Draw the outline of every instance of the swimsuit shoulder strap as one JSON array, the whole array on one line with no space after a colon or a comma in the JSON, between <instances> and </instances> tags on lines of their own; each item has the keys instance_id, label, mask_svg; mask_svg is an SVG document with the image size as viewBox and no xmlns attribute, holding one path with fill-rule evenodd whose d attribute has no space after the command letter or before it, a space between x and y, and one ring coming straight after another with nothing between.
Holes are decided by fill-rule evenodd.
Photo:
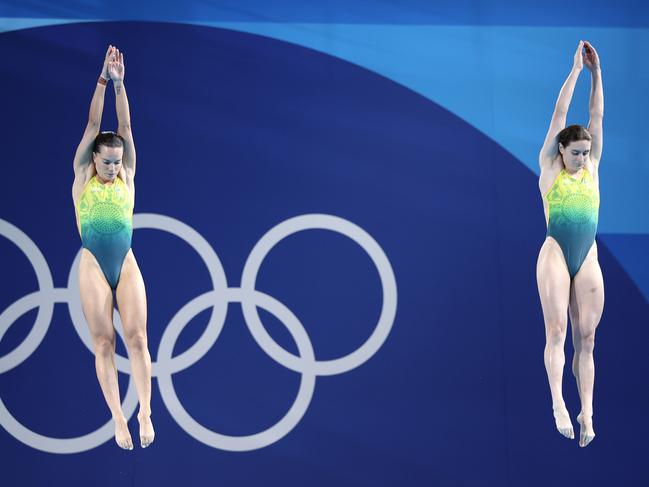
<instances>
[{"instance_id":1,"label":"swimsuit shoulder strap","mask_svg":"<svg viewBox=\"0 0 649 487\"><path fill-rule=\"evenodd\" d=\"M78 204L80 203L89 187L94 183L95 178L94 174L84 185L79 197Z\"/></svg>"},{"instance_id":2,"label":"swimsuit shoulder strap","mask_svg":"<svg viewBox=\"0 0 649 487\"><path fill-rule=\"evenodd\" d=\"M85 189L91 185L96 183L96 175L93 175L88 181L84 187L84 191L87 190Z\"/></svg>"},{"instance_id":3,"label":"swimsuit shoulder strap","mask_svg":"<svg viewBox=\"0 0 649 487\"><path fill-rule=\"evenodd\" d=\"M582 178L582 182L589 184L594 184L594 179L592 174L584 166L584 174Z\"/></svg>"},{"instance_id":4,"label":"swimsuit shoulder strap","mask_svg":"<svg viewBox=\"0 0 649 487\"><path fill-rule=\"evenodd\" d=\"M562 168L561 170L554 179L548 190L544 196L545 199L547 199L548 195L551 193L555 186L562 176L562 175L565 171L565 168Z\"/></svg>"}]
</instances>

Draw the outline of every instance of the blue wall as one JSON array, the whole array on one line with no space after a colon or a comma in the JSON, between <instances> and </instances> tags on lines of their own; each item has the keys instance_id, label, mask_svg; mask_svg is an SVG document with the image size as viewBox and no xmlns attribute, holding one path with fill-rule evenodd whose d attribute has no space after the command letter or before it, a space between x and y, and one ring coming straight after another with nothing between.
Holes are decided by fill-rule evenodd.
<instances>
[{"instance_id":1,"label":"blue wall","mask_svg":"<svg viewBox=\"0 0 649 487\"><path fill-rule=\"evenodd\" d=\"M348 2L188 2L163 7L149 2L63 2L45 8L40 2L2 2L0 10L0 88L3 94L4 182L0 204L0 445L4 454L2 485L110 485L148 481L164 485L351 485L644 485L649 479L645 424L632 418L649 408L647 341L649 288L647 158L639 137L629 137L627 128L644 124L647 67L638 60L649 45L646 7L618 1L615 9L599 3L569 15L561 4L511 9L505 1L433 7L427 3ZM75 282L79 246L70 194L72 156L82 132L92 91L108 42L126 52L126 76L138 153L137 200L133 247L148 287L150 351L154 361L153 402L156 442L148 450L120 451L112 440L110 418L97 382ZM591 39L602 57L606 103L599 246L607 299L596 348L595 441L585 450L555 433L542 355L544 332L534 273L537 252L546 234L537 183L536 155L579 38ZM586 123L589 85L585 71L576 89L570 121ZM136 408L127 360L117 359L125 411ZM572 416L580 409L573 380L567 368L563 387ZM113 96L106 97L103 128L116 128Z\"/></svg>"}]
</instances>

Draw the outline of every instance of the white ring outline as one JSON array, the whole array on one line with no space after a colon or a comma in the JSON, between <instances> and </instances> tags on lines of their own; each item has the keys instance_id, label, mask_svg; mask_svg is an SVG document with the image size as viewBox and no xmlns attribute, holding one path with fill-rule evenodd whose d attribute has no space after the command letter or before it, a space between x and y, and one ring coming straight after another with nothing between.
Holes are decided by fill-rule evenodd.
<instances>
[{"instance_id":1,"label":"white ring outline","mask_svg":"<svg viewBox=\"0 0 649 487\"><path fill-rule=\"evenodd\" d=\"M228 288L225 274L220 260L208 242L192 228L176 219L159 214L136 214L133 228L150 228L165 231L183 239L197 252L207 266L214 289L191 300L176 313L163 333L155 362L152 368L152 376L157 377L163 401L174 419L191 436L209 446L232 451L246 451L265 447L281 439L293 429L304 415L312 398L316 376L341 374L361 365L377 352L389 334L396 315L397 296L396 281L390 262L378 243L360 227L339 217L323 214L308 214L291 218L270 229L253 248L244 266L241 288ZM254 289L259 268L272 248L289 235L308 229L325 229L345 235L362 247L375 264L381 280L383 299L381 314L373 333L357 350L337 359L317 362L308 334L298 319L285 305L268 295ZM247 436L228 436L210 430L194 420L181 404L173 386L172 375L194 364L210 350L224 326L229 302L240 302L246 323L251 333L264 352L283 366L302 374L299 391L292 406L282 419L264 431ZM18 245L35 269L40 290L16 301L0 314L0 340L14 321L26 312L38 306L39 310L36 321L29 334L18 347L0 359L0 373L12 369L30 356L42 341L50 325L54 303L67 303L74 327L86 347L93 351L91 338L81 309L77 277L81 250L74 259L68 279L68 288L54 288L49 266L37 246L18 228L0 218L0 234ZM34 448L53 453L74 453L89 450L105 442L113 436L113 423L112 419L96 431L80 437L68 439L50 438L33 432L18 422L0 401L0 424L17 439ZM258 306L272 313L285 325L298 347L299 357L281 348L266 331L256 311ZM208 325L199 339L188 349L176 357L172 357L173 347L184 327L198 314L209 307L213 309ZM138 403L132 376L122 407L129 419ZM128 359L117 354L116 363L118 371L130 374ZM116 312L115 325L119 335L123 338L119 316Z\"/></svg>"},{"instance_id":2,"label":"white ring outline","mask_svg":"<svg viewBox=\"0 0 649 487\"><path fill-rule=\"evenodd\" d=\"M241 287L246 296L255 292L256 278L263 260L274 246L286 237L303 230L322 229L333 231L344 235L360 245L372 260L378 271L382 285L383 303L380 316L376 327L368 339L356 350L340 358L315 362L316 375L323 376L343 373L359 366L371 358L382 345L390 332L396 315L397 301L396 280L389 260L377 242L360 227L339 217L322 214L308 214L291 218L275 226L262 237L252 250L244 266L241 281ZM260 319L252 299L243 299L242 308L247 326L260 347L272 358L285 367L298 372L302 371L302 360L279 346L265 329Z\"/></svg>"}]
</instances>

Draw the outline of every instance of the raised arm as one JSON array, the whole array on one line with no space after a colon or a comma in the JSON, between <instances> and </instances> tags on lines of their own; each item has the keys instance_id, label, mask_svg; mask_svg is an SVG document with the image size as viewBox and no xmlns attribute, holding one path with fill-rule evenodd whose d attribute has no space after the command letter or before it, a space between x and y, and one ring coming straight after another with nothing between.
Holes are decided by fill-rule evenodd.
<instances>
[{"instance_id":1,"label":"raised arm","mask_svg":"<svg viewBox=\"0 0 649 487\"><path fill-rule=\"evenodd\" d=\"M602 81L600 61L597 52L589 42L585 42L585 54L584 63L591 73L591 87L589 107L590 118L588 130L592 137L590 158L593 163L598 165L601 158L603 143L603 125L604 101Z\"/></svg>"},{"instance_id":2,"label":"raised arm","mask_svg":"<svg viewBox=\"0 0 649 487\"><path fill-rule=\"evenodd\" d=\"M569 75L562 87L553 112L551 123L542 148L539 154L539 163L542 169L552 163L558 151L558 142L556 136L566 125L567 114L577 80L583 67L583 58L582 51L584 47L584 42L580 41L574 56L573 66Z\"/></svg>"},{"instance_id":3,"label":"raised arm","mask_svg":"<svg viewBox=\"0 0 649 487\"><path fill-rule=\"evenodd\" d=\"M131 184L135 175L136 161L136 153L131 128L131 123L129 105L124 80L125 71L124 56L119 50L116 50L115 59L109 63L108 71L114 85L116 104L116 110L118 122L118 133L124 140L124 149L122 161L126 174L127 182Z\"/></svg>"},{"instance_id":4,"label":"raised arm","mask_svg":"<svg viewBox=\"0 0 649 487\"><path fill-rule=\"evenodd\" d=\"M87 124L84 133L76 151L73 164L73 168L76 175L85 170L90 162L94 140L99 132L103 111L106 83L109 78L108 71L108 66L114 54L115 48L110 45L106 53L102 71L98 79L91 102Z\"/></svg>"}]
</instances>

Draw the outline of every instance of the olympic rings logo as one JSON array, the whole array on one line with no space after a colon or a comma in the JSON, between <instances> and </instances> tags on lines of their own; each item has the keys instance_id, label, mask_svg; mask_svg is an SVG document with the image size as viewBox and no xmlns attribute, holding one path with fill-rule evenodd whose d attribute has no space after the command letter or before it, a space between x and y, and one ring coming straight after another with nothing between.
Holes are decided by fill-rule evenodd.
<instances>
[{"instance_id":1,"label":"olympic rings logo","mask_svg":"<svg viewBox=\"0 0 649 487\"><path fill-rule=\"evenodd\" d=\"M253 248L244 266L240 288L228 287L223 267L212 247L197 231L178 220L158 214L136 214L134 218L134 228L156 229L173 234L188 243L205 262L214 288L191 300L174 315L163 334L152 367L152 376L157 378L162 399L170 414L184 431L200 442L214 448L231 451L248 451L263 448L285 437L301 420L311 401L317 376L342 374L360 366L375 354L387 338L395 319L397 303L397 286L392 266L379 244L359 226L339 217L323 214L307 214L288 219L269 230ZM355 351L337 359L317 361L308 335L301 322L284 304L272 297L255 289L257 274L266 256L275 245L292 234L311 229L323 229L343 234L362 247L376 266L382 285L383 301L379 320L370 337ZM264 431L246 436L229 436L212 431L193 419L183 406L174 389L172 375L189 367L202 358L216 342L225 322L228 305L232 302L241 303L244 319L253 337L264 352L281 365L302 375L295 402L282 419ZM0 235L9 239L25 254L34 268L40 289L17 300L0 314L0 341L15 321L30 310L38 308L35 324L20 345L0 358L0 374L13 369L29 358L44 338L50 325L55 303L66 303L75 329L85 346L93 352L92 340L83 315L79 294L78 271L81 253L80 249L71 267L67 288L54 288L52 276L46 260L34 242L18 228L0 218ZM114 427L112 419L96 430L80 437L63 439L44 436L32 431L20 423L9 411L0 397L0 424L13 436L24 444L45 452L62 454L84 452L102 444L114 437ZM172 357L175 343L183 330L195 316L208 308L213 309L207 326L200 338L187 351ZM257 311L259 307L274 315L288 330L297 346L299 355L294 355L278 345L264 328ZM138 405L134 382L131 376L122 407L125 415L129 420ZM119 371L130 375L129 359L118 354L115 365ZM119 316L115 310L115 325L118 335L124 339Z\"/></svg>"}]
</instances>

